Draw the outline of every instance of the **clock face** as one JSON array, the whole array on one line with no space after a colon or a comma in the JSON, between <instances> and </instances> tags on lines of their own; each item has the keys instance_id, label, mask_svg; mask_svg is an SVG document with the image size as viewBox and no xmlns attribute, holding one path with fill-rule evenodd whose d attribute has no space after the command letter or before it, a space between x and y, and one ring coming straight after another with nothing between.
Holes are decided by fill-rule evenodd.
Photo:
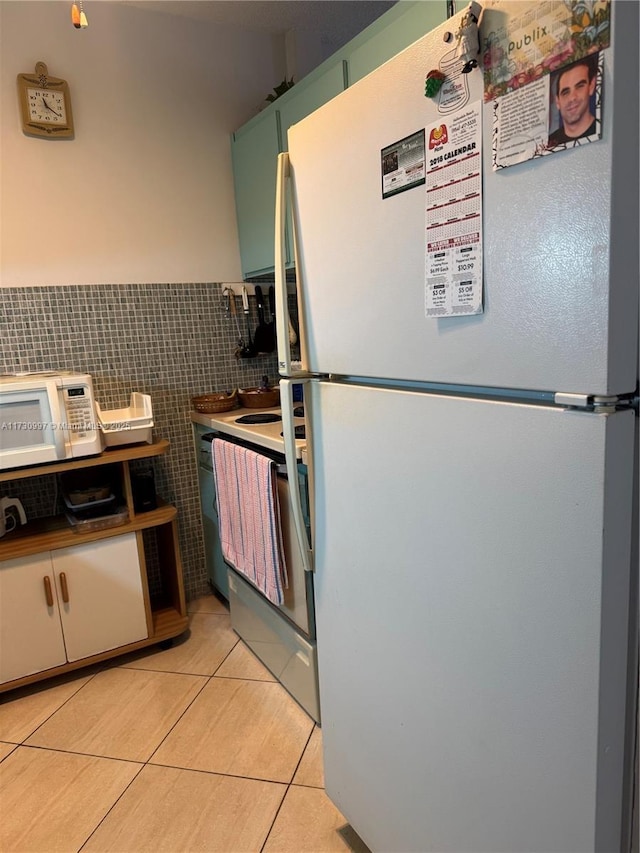
<instances>
[{"instance_id":1,"label":"clock face","mask_svg":"<svg viewBox=\"0 0 640 853\"><path fill-rule=\"evenodd\" d=\"M34 88L28 87L27 92L29 115L30 120L39 123L53 125L67 125L67 119L64 96L63 92L45 88Z\"/></svg>"}]
</instances>

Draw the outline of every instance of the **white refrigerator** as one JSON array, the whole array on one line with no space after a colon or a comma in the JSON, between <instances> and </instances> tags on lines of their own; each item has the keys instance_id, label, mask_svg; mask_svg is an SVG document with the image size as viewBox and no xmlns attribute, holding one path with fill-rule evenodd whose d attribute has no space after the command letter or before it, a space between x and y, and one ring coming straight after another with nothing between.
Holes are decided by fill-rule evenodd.
<instances>
[{"instance_id":1,"label":"white refrigerator","mask_svg":"<svg viewBox=\"0 0 640 853\"><path fill-rule=\"evenodd\" d=\"M602 139L493 172L492 168L492 103L482 104L483 312L465 316L426 316L425 185L382 197L381 152L438 120L438 100L424 97L424 80L459 25L460 13L289 130L287 155L280 155L276 237L279 357L286 447L293 449L292 388L303 382L313 506L313 536L305 556L314 577L326 793L373 852L430 851L576 853L629 849L637 685L638 463L638 4L613 2L611 44L604 52ZM301 364L293 360L288 338L283 234L290 208L296 236L296 283L301 337ZM483 101L482 71L465 74L469 104Z\"/></svg>"}]
</instances>

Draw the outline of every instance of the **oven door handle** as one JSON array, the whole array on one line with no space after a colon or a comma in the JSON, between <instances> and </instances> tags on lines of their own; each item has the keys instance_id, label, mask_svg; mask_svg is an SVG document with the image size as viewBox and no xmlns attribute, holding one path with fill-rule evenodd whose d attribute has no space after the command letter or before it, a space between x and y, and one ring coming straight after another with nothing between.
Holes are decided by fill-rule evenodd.
<instances>
[{"instance_id":1,"label":"oven door handle","mask_svg":"<svg viewBox=\"0 0 640 853\"><path fill-rule=\"evenodd\" d=\"M289 472L297 472L297 462L295 436L293 389L294 380L282 378L279 383L282 407L283 433L286 462ZM291 513L294 523L294 527L299 544L304 570L308 572L313 572L313 556L309 544L302 508L298 483L296 475L294 482L290 482L289 497ZM296 379L294 384L306 384L307 379Z\"/></svg>"}]
</instances>

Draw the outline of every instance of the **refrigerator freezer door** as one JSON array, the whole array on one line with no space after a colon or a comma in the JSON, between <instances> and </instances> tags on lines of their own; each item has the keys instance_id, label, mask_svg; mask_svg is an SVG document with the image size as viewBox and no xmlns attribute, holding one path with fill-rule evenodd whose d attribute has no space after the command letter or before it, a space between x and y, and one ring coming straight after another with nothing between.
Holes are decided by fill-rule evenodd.
<instances>
[{"instance_id":1,"label":"refrigerator freezer door","mask_svg":"<svg viewBox=\"0 0 640 853\"><path fill-rule=\"evenodd\" d=\"M319 382L307 386L312 395L316 516L316 608L326 791L371 850L572 853L619 849L622 793L634 413L607 415Z\"/></svg>"},{"instance_id":2,"label":"refrigerator freezer door","mask_svg":"<svg viewBox=\"0 0 640 853\"><path fill-rule=\"evenodd\" d=\"M294 126L288 132L295 215L297 220L300 311L307 336L307 370L317 373L595 394L621 394L634 390L637 328L638 138L638 96L637 3L615 3L612 47L604 51L605 72L602 140L495 172L491 168L492 103L483 107L484 137L483 214L484 230L484 314L439 319L425 318L425 185L381 199L381 150L433 123L449 120L424 93L424 77L451 48L442 41L447 22ZM466 75L472 105L484 97L481 69Z\"/></svg>"}]
</instances>

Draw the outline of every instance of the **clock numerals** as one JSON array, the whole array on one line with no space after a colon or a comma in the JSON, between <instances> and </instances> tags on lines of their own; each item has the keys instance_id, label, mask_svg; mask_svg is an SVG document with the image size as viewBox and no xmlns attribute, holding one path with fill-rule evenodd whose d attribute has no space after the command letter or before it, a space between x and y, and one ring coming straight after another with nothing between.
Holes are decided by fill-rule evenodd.
<instances>
[{"instance_id":1,"label":"clock numerals","mask_svg":"<svg viewBox=\"0 0 640 853\"><path fill-rule=\"evenodd\" d=\"M64 125L66 122L66 112L63 93L45 89L34 89L28 88L29 115L32 121L43 122L49 124L60 124Z\"/></svg>"}]
</instances>

